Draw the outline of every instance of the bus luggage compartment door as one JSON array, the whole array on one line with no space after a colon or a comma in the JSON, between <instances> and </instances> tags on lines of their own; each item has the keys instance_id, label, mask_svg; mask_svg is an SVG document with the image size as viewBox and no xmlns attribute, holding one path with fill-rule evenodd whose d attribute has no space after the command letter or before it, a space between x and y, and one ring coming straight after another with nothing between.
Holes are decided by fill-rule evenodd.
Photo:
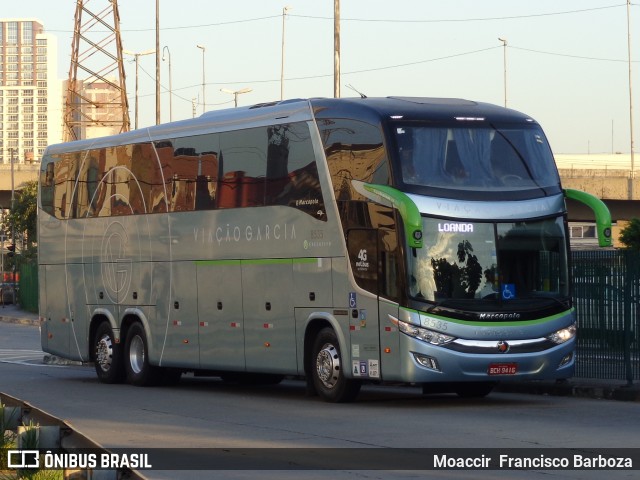
<instances>
[{"instance_id":1,"label":"bus luggage compartment door","mask_svg":"<svg viewBox=\"0 0 640 480\"><path fill-rule=\"evenodd\" d=\"M245 351L247 371L254 372L293 374L297 373L295 333L294 303L292 298L293 288L293 268L291 259L267 259L263 260L242 260L243 305L245 329Z\"/></svg>"},{"instance_id":2,"label":"bus luggage compartment door","mask_svg":"<svg viewBox=\"0 0 640 480\"><path fill-rule=\"evenodd\" d=\"M223 261L201 262L197 264L198 311L199 327L200 361L201 368L240 371L244 371L245 367L244 342L244 326L242 304L242 287L241 268L239 259Z\"/></svg>"}]
</instances>

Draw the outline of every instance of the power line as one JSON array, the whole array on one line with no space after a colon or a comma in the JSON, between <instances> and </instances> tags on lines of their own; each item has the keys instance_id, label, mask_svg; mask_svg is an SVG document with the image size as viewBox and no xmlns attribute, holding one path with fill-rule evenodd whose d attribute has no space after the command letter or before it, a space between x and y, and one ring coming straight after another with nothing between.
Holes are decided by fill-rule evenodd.
<instances>
[{"instance_id":1,"label":"power line","mask_svg":"<svg viewBox=\"0 0 640 480\"><path fill-rule=\"evenodd\" d=\"M453 23L476 22L523 19L576 14L603 10L624 7L626 3L584 9L580 9L564 11L495 17L460 18L422 19L391 19L341 18L341 21L350 22L404 23ZM268 16L203 24L162 27L161 31L215 27L281 18L281 14ZM333 17L291 14L288 14L289 17L323 20L328 20L333 21ZM140 32L155 31L155 27L151 28L131 29L121 29L121 32ZM52 33L71 33L71 30L47 29ZM631 6L638 6L632 3Z\"/></svg>"},{"instance_id":2,"label":"power line","mask_svg":"<svg viewBox=\"0 0 640 480\"><path fill-rule=\"evenodd\" d=\"M248 19L234 20L229 21L194 25L187 25L168 27L161 27L160 31L172 30L189 29L213 27L236 24L253 22L277 18L281 18L281 14L271 16L252 18ZM131 29L120 29L121 32L142 32L155 31L155 27L151 28ZM71 33L71 30L65 30L47 29L48 32L55 33Z\"/></svg>"},{"instance_id":3,"label":"power line","mask_svg":"<svg viewBox=\"0 0 640 480\"><path fill-rule=\"evenodd\" d=\"M615 8L626 6L626 3L597 7L566 11L553 12L534 14L494 17L467 18L457 19L375 19L353 18L341 18L342 21L361 22L405 23L437 23L474 22L521 19L565 15L589 12ZM333 20L333 17L326 17L305 15L289 14L292 17L327 20Z\"/></svg>"},{"instance_id":4,"label":"power line","mask_svg":"<svg viewBox=\"0 0 640 480\"><path fill-rule=\"evenodd\" d=\"M451 59L466 56L477 54L496 49L502 48L502 46L498 45L485 48L464 52L410 62L345 72L342 75L350 75L401 68ZM622 63L626 63L628 60L584 56L544 51L510 45L506 48L538 54L585 60ZM255 79L251 80L241 80L213 82L217 85L252 84L269 83L279 82L280 79ZM285 78L289 81L299 81L331 77L332 73L320 74ZM195 84L187 86L172 89L175 97L190 103L192 101L175 93L177 91L199 87L199 84ZM139 68L151 79L155 79L152 75L141 67ZM144 94L139 97L150 96L154 94ZM222 105L230 102L225 102L218 104L210 104L213 105ZM169 91L163 85L162 87L165 91ZM639 63L639 61L633 61L633 63Z\"/></svg>"},{"instance_id":5,"label":"power line","mask_svg":"<svg viewBox=\"0 0 640 480\"><path fill-rule=\"evenodd\" d=\"M517 50L540 54L554 56L577 59L594 61L613 62L624 63L628 63L628 60L624 59L614 59L598 57L592 57L567 54L536 50L521 47L517 47L510 45L506 48ZM632 61L632 63L640 63L637 61Z\"/></svg>"},{"instance_id":6,"label":"power line","mask_svg":"<svg viewBox=\"0 0 640 480\"><path fill-rule=\"evenodd\" d=\"M410 62L405 63L352 71L344 72L343 75L351 75L406 67L445 60L459 57L472 55L500 48L503 46L493 46L485 48L471 51L452 54L444 56ZM280 78L276 79L250 80L242 80L219 82L213 82L217 85L250 84L280 82ZM332 77L334 73L312 75L286 78L289 81L297 81L321 78ZM172 89L175 93L176 90L183 90L200 86L198 84ZM139 68L151 79L155 79L141 67ZM191 101L177 95L175 96L186 101ZM150 96L154 94L145 94L138 97Z\"/></svg>"}]
</instances>

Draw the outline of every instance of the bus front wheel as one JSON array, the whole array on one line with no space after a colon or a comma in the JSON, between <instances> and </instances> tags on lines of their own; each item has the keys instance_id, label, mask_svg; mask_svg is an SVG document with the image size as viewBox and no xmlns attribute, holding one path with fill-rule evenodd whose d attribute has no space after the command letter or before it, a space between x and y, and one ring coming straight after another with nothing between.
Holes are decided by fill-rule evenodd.
<instances>
[{"instance_id":1,"label":"bus front wheel","mask_svg":"<svg viewBox=\"0 0 640 480\"><path fill-rule=\"evenodd\" d=\"M148 346L144 327L139 323L134 323L129 329L126 337L124 358L127 382L132 385L141 386L153 385L159 383L161 376L160 368L149 365L148 352Z\"/></svg>"},{"instance_id":2,"label":"bus front wheel","mask_svg":"<svg viewBox=\"0 0 640 480\"><path fill-rule=\"evenodd\" d=\"M94 338L94 365L97 376L102 383L111 384L122 382L124 377L123 360L120 343L116 343L113 331L109 323L104 320L97 328Z\"/></svg>"},{"instance_id":3,"label":"bus front wheel","mask_svg":"<svg viewBox=\"0 0 640 480\"><path fill-rule=\"evenodd\" d=\"M345 376L338 340L336 335L333 329L328 327L321 330L317 335L315 339L312 358L313 362L311 374L316 392L326 401L340 403L353 401L359 392L361 385L359 381L348 379Z\"/></svg>"}]
</instances>

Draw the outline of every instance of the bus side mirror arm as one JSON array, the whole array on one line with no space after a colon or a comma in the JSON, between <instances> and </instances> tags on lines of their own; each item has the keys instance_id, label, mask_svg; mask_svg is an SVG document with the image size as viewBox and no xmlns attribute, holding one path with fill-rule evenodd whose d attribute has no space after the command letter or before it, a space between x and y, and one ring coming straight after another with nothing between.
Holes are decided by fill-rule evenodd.
<instances>
[{"instance_id":1,"label":"bus side mirror arm","mask_svg":"<svg viewBox=\"0 0 640 480\"><path fill-rule=\"evenodd\" d=\"M405 231L405 235L409 246L415 248L422 248L423 240L422 219L418 208L414 202L404 193L392 187L386 185L368 184L354 180L352 182L356 190L368 198L383 205L392 207L398 210L403 221Z\"/></svg>"},{"instance_id":2,"label":"bus side mirror arm","mask_svg":"<svg viewBox=\"0 0 640 480\"><path fill-rule=\"evenodd\" d=\"M598 242L600 247L607 247L612 246L611 229L612 221L610 211L604 202L593 195L590 194L583 191L572 189L564 189L565 197L575 200L586 205L594 212L596 219Z\"/></svg>"}]
</instances>

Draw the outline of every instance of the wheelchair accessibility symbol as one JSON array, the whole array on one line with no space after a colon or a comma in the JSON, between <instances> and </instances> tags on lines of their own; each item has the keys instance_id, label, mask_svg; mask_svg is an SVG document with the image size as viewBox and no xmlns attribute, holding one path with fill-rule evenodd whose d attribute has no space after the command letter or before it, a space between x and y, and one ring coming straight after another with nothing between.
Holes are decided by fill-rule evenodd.
<instances>
[{"instance_id":1,"label":"wheelchair accessibility symbol","mask_svg":"<svg viewBox=\"0 0 640 480\"><path fill-rule=\"evenodd\" d=\"M503 284L502 297L502 299L506 300L513 299L515 298L516 294L515 284Z\"/></svg>"},{"instance_id":2,"label":"wheelchair accessibility symbol","mask_svg":"<svg viewBox=\"0 0 640 480\"><path fill-rule=\"evenodd\" d=\"M357 307L357 303L356 294L355 292L349 292L349 308L355 308Z\"/></svg>"}]
</instances>

